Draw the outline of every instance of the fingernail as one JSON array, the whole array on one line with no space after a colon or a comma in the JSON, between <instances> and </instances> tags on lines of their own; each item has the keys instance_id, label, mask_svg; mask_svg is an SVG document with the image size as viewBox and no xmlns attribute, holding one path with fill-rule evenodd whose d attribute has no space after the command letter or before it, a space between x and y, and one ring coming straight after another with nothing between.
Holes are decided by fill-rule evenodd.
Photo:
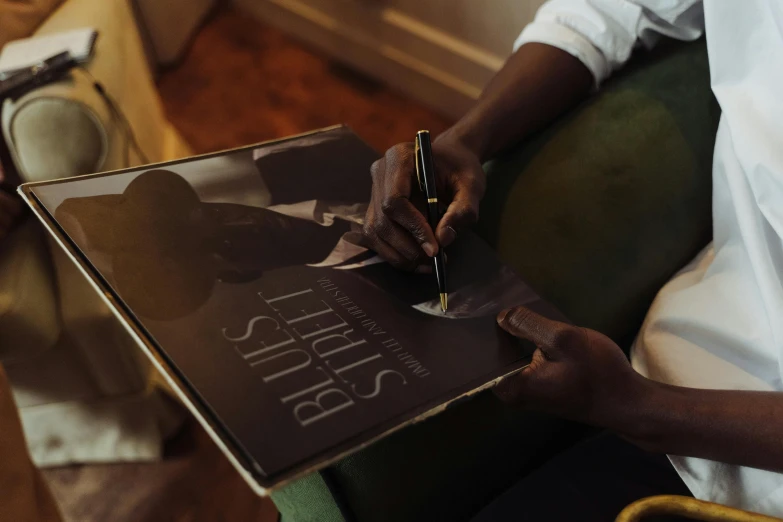
<instances>
[{"instance_id":1,"label":"fingernail","mask_svg":"<svg viewBox=\"0 0 783 522\"><path fill-rule=\"evenodd\" d=\"M457 235L456 230L450 226L446 226L443 230L441 234L441 242L442 246L447 246L451 244L456 239Z\"/></svg>"},{"instance_id":2,"label":"fingernail","mask_svg":"<svg viewBox=\"0 0 783 522\"><path fill-rule=\"evenodd\" d=\"M511 309L505 309L499 313L497 317L497 321L498 323L502 323L504 321L510 310Z\"/></svg>"},{"instance_id":3,"label":"fingernail","mask_svg":"<svg viewBox=\"0 0 783 522\"><path fill-rule=\"evenodd\" d=\"M432 267L428 265L420 265L415 268L414 272L418 274L431 274L432 272Z\"/></svg>"},{"instance_id":4,"label":"fingernail","mask_svg":"<svg viewBox=\"0 0 783 522\"><path fill-rule=\"evenodd\" d=\"M434 256L436 251L434 246L428 242L426 242L421 245L424 251L429 257L433 257Z\"/></svg>"}]
</instances>

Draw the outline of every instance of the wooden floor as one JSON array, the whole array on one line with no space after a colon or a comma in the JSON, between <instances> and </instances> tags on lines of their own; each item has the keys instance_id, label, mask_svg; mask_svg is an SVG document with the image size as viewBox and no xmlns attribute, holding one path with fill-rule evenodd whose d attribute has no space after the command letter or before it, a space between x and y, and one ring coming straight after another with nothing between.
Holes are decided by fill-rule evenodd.
<instances>
[{"instance_id":1,"label":"wooden floor","mask_svg":"<svg viewBox=\"0 0 783 522\"><path fill-rule=\"evenodd\" d=\"M187 59L174 71L161 78L159 84L169 118L196 152L203 153L285 136L339 123L347 124L380 152L400 141L412 141L417 129L426 128L437 134L450 123L436 114L366 77L327 59L280 32L261 25L254 19L235 11L226 11L218 14L199 34Z\"/></svg>"},{"instance_id":2,"label":"wooden floor","mask_svg":"<svg viewBox=\"0 0 783 522\"><path fill-rule=\"evenodd\" d=\"M450 122L372 80L327 59L290 38L233 10L218 13L200 32L183 63L159 79L160 90L169 119L198 153L229 148L297 133L337 123L346 123L380 152L399 141L410 141L418 128L428 128L437 134ZM163 463L85 466L46 470L45 474L68 522L271 522L278 518L272 502L255 497L195 422L190 421L183 433L169 443Z\"/></svg>"}]
</instances>

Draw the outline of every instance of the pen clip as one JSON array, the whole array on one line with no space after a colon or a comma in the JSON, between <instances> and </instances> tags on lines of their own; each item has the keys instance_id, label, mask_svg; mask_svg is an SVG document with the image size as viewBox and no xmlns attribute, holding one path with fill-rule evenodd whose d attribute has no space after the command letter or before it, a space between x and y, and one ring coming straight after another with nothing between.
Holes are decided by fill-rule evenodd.
<instances>
[{"instance_id":1,"label":"pen clip","mask_svg":"<svg viewBox=\"0 0 783 522\"><path fill-rule=\"evenodd\" d=\"M421 153L419 138L418 133L414 141L415 163L416 174L420 190L420 191L425 192L425 187L421 175L421 167L420 165L421 161L420 157Z\"/></svg>"}]
</instances>

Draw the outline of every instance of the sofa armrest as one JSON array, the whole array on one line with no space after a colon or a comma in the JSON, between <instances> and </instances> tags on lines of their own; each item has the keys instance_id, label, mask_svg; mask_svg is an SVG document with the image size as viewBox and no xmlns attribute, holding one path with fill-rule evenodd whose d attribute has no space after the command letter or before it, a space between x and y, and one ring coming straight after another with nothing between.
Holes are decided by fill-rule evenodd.
<instances>
[{"instance_id":1,"label":"sofa armrest","mask_svg":"<svg viewBox=\"0 0 783 522\"><path fill-rule=\"evenodd\" d=\"M13 102L6 102L3 112L3 133L24 180L31 181L57 178L127 167L140 162L129 142L129 137L109 105L96 89L91 78L81 70L75 70L68 78L36 90ZM85 68L100 82L128 120L139 143L148 159L153 162L163 160L168 127L146 59L140 35L128 0L68 0L37 30L37 35L93 26L99 33L93 58Z\"/></svg>"},{"instance_id":2,"label":"sofa armrest","mask_svg":"<svg viewBox=\"0 0 783 522\"><path fill-rule=\"evenodd\" d=\"M69 77L36 90L17 100L4 102L2 116L2 130L23 181L41 181L127 167L141 162L129 143L129 137L105 100L95 88L92 79L83 71L75 70ZM44 34L91 26L99 31L94 57L85 68L100 82L127 118L141 147L150 161L159 161L171 156L172 143L177 142L166 120L147 64L138 30L128 0L66 0L35 33ZM70 260L54 263L54 275L48 249L39 236L41 229L31 222L28 226L36 230L20 230L13 248L2 246L0 260L0 349L24 350L28 355L55 343L61 327L71 331L73 310L81 310L82 304L95 299L94 292L77 273L75 282L62 281ZM26 264L17 262L22 256L31 261Z\"/></svg>"},{"instance_id":3,"label":"sofa armrest","mask_svg":"<svg viewBox=\"0 0 783 522\"><path fill-rule=\"evenodd\" d=\"M3 129L5 138L23 181L40 181L73 176L102 170L106 165L117 161L109 161L109 149L124 146L108 139L112 125L109 116L104 114L97 94L85 79L79 78L40 89L14 102L6 101L3 112Z\"/></svg>"}]
</instances>

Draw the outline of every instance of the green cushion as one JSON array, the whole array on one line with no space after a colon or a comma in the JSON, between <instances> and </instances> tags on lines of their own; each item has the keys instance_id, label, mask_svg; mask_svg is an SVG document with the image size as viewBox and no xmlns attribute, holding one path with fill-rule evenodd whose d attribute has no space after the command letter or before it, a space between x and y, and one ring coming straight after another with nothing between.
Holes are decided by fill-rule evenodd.
<instances>
[{"instance_id":1,"label":"green cushion","mask_svg":"<svg viewBox=\"0 0 783 522\"><path fill-rule=\"evenodd\" d=\"M552 301L576 323L602 330L627 346L659 286L710 240L711 158L719 111L710 91L704 41L691 44L665 44L618 75L596 96L537 136L487 165L490 183L482 208L479 232L544 296ZM554 418L514 410L496 400L491 394L482 394L418 425L412 426L341 461L324 474L299 481L273 496L286 522L357 520L363 522L465 520L520 476L581 434L579 428ZM323 502L334 502L337 495L349 518L330 509L325 519Z\"/></svg>"},{"instance_id":2,"label":"green cushion","mask_svg":"<svg viewBox=\"0 0 783 522\"><path fill-rule=\"evenodd\" d=\"M298 521L341 522L345 520L342 515L339 503L336 501L334 493L329 487L326 480L329 476L328 470L323 473L313 473L291 484L280 492L272 494L272 498L278 510L284 517L284 521L294 520Z\"/></svg>"},{"instance_id":3,"label":"green cushion","mask_svg":"<svg viewBox=\"0 0 783 522\"><path fill-rule=\"evenodd\" d=\"M540 294L557 305L575 323L601 331L628 347L658 289L705 246L711 237L711 158L720 110L709 89L709 74L704 41L693 44L665 45L647 60L636 62L631 69L607 84L603 92L526 144L491 162L486 168L491 180L481 210L480 233Z\"/></svg>"}]
</instances>

